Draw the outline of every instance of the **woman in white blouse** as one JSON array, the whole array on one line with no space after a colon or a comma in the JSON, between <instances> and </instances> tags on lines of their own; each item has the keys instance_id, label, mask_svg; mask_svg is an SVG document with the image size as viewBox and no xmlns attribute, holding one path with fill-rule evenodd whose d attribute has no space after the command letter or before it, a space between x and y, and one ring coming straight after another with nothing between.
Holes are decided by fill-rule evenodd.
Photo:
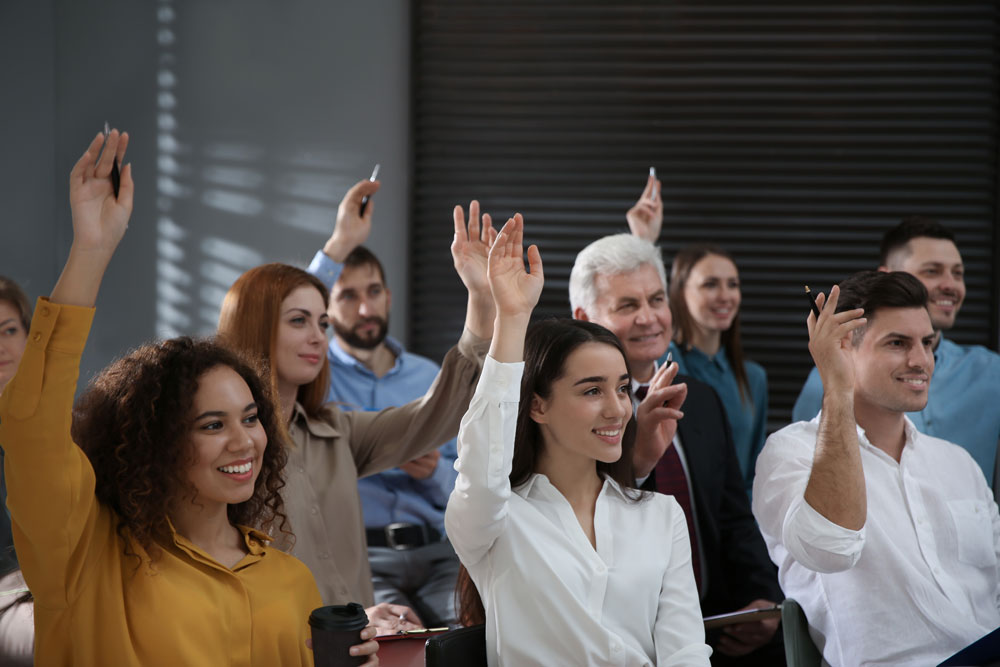
<instances>
[{"instance_id":1,"label":"woman in white blouse","mask_svg":"<svg viewBox=\"0 0 1000 667\"><path fill-rule=\"evenodd\" d=\"M706 647L683 512L672 497L634 490L630 453L634 437L629 373L620 341L603 327L574 320L547 320L533 326L525 338L529 318L543 285L541 258L535 245L528 248L529 274L522 261L523 221L519 215L508 221L489 254L489 280L497 311L490 353L458 437L458 479L446 510L446 530L473 583L461 590L463 622L486 622L488 664L523 667L528 665L709 666L710 647Z\"/></svg>"}]
</instances>

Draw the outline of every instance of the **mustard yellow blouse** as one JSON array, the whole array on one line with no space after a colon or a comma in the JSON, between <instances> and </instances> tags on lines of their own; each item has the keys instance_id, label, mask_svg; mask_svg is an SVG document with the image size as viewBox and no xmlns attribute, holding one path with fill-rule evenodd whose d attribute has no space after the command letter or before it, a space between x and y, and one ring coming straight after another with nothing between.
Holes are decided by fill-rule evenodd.
<instances>
[{"instance_id":1,"label":"mustard yellow blouse","mask_svg":"<svg viewBox=\"0 0 1000 667\"><path fill-rule=\"evenodd\" d=\"M130 548L142 561L126 554L126 542L117 534L115 513L95 500L95 474L85 454L70 439L71 408L83 349L95 310L54 304L39 299L19 371L0 397L0 440L6 453L7 502L12 516L14 539L26 582L35 596L35 659L37 665L116 666L133 665L238 666L313 665L312 652L306 646L309 612L322 604L313 576L302 562L267 545L268 537L254 529L241 527L249 554L230 570L177 533L154 562L126 535Z\"/></svg>"}]
</instances>

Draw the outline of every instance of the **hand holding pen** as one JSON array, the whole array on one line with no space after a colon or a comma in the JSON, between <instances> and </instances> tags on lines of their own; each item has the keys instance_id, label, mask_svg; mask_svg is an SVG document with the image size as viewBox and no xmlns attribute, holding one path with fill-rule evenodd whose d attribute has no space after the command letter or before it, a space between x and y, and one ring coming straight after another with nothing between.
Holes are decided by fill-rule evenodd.
<instances>
[{"instance_id":1,"label":"hand holding pen","mask_svg":"<svg viewBox=\"0 0 1000 667\"><path fill-rule=\"evenodd\" d=\"M663 220L663 204L661 195L661 184L656 175L655 167L650 167L646 185L639 199L626 213L626 217L630 230L633 235L654 243L658 240Z\"/></svg>"},{"instance_id":2,"label":"hand holding pen","mask_svg":"<svg viewBox=\"0 0 1000 667\"><path fill-rule=\"evenodd\" d=\"M339 205L334 230L324 246L323 252L336 262L342 262L353 249L365 242L370 235L374 203L369 200L362 213L362 202L378 191L381 182L366 179L358 182L346 192Z\"/></svg>"}]
</instances>

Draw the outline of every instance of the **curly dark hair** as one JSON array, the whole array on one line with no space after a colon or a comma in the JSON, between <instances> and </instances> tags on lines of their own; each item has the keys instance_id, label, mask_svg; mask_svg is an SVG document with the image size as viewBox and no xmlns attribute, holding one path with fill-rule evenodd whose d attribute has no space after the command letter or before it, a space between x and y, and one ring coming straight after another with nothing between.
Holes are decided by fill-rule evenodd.
<instances>
[{"instance_id":1,"label":"curly dark hair","mask_svg":"<svg viewBox=\"0 0 1000 667\"><path fill-rule=\"evenodd\" d=\"M257 405L259 420L268 439L252 497L244 502L227 506L229 521L269 532L273 528L289 534L280 491L284 484L283 471L287 458L286 444L277 425L278 419L267 383L261 380L261 373L234 352L212 341L181 337L142 346L110 365L92 382L74 407L72 437L87 455L96 473L96 498L115 511L119 519L118 532L127 546L126 531L154 559L158 553L157 541L170 539L168 507L190 488L183 474L194 454L185 444L191 425L193 401L201 376L217 366L227 366L245 380Z\"/></svg>"}]
</instances>

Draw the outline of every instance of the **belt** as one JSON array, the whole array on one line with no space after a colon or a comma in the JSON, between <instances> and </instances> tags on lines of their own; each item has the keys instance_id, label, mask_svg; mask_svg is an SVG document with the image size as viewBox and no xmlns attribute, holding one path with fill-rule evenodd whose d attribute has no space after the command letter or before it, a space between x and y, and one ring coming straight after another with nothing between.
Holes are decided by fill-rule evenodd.
<instances>
[{"instance_id":1,"label":"belt","mask_svg":"<svg viewBox=\"0 0 1000 667\"><path fill-rule=\"evenodd\" d=\"M366 528L367 541L369 546L386 547L398 550L403 550L426 545L441 540L441 534L432 526L426 524L394 523L381 528Z\"/></svg>"}]
</instances>

